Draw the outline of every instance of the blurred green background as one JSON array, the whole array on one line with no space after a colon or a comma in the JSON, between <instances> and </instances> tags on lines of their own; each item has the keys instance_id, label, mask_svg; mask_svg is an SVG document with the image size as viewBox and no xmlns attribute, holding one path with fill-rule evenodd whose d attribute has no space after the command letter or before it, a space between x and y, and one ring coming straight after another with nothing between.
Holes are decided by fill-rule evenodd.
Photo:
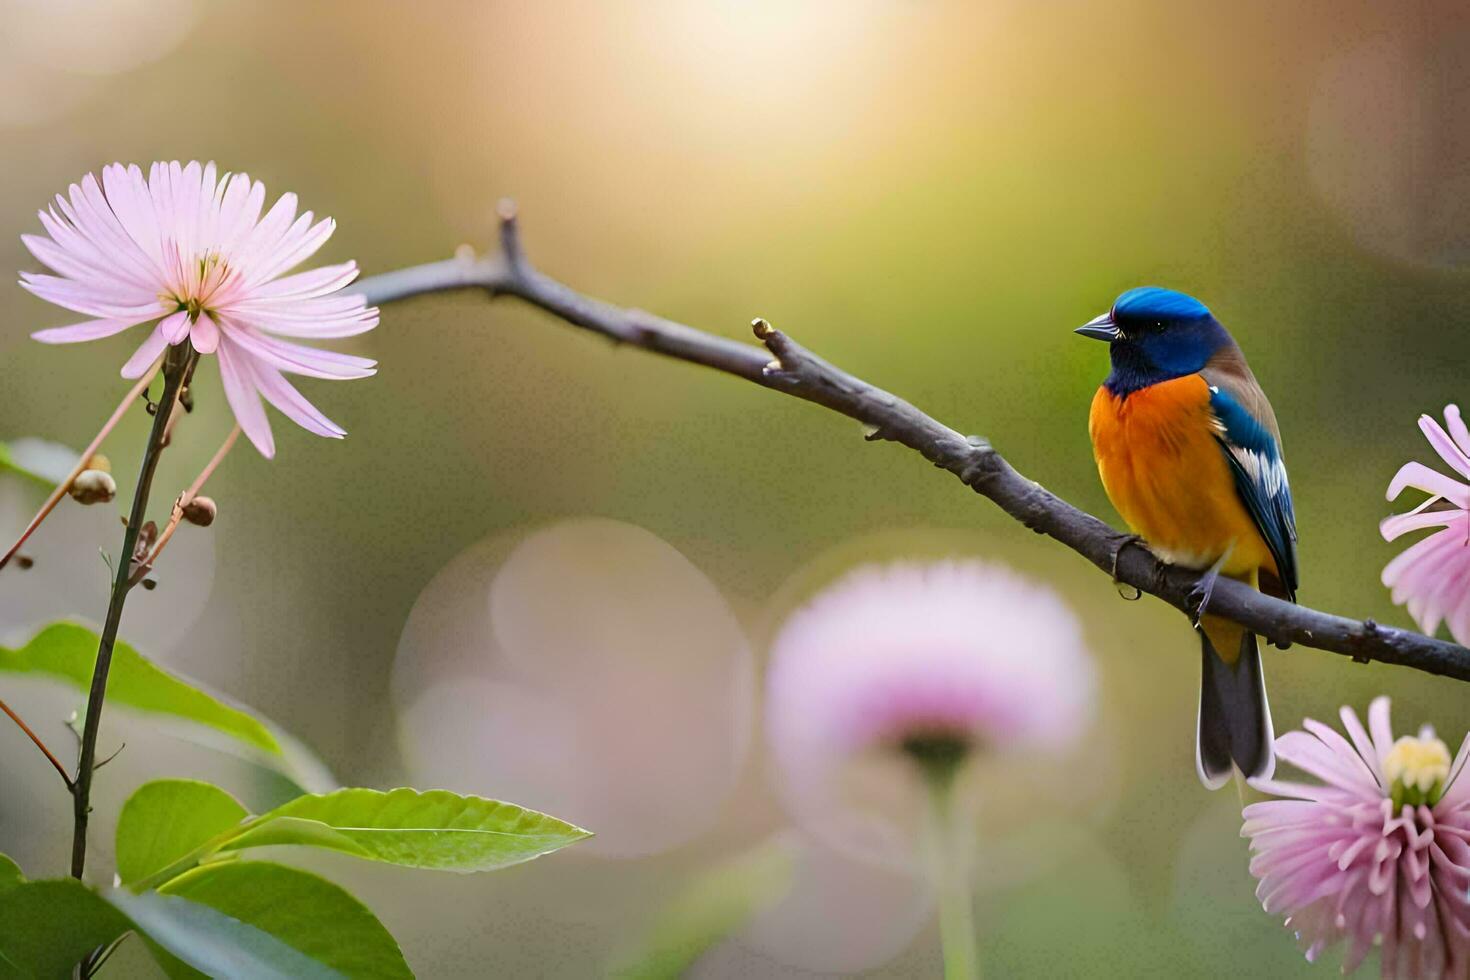
<instances>
[{"instance_id":1,"label":"blurred green background","mask_svg":"<svg viewBox=\"0 0 1470 980\"><path fill-rule=\"evenodd\" d=\"M532 261L583 291L742 339L756 314L960 430L985 434L1027 476L1115 523L1091 462L1085 415L1106 355L1070 332L1131 285L1157 282L1199 295L1234 332L1277 408L1298 505L1304 603L1408 626L1377 580L1394 549L1376 533L1389 477L1408 458L1432 458L1413 421L1460 397L1470 344L1470 117L1467 7L1446 1L1272 3L673 0L632 4L4 0L0 19L0 266L37 268L19 242L51 195L112 160L214 159L339 220L322 261L355 258L369 274L493 245L495 199L515 197ZM438 783L549 809L607 838L502 874L462 878L313 858L378 912L421 977L594 976L694 874L787 826L762 750L757 693L763 643L796 592L854 560L910 554L986 555L1053 582L1086 619L1104 675L1098 738L1075 769L1095 776L1075 801L1014 799L1049 829L1010 873L980 880L980 942L990 976L1290 976L1314 972L1253 898L1234 793L1202 791L1191 765L1197 647L1183 618L1153 600L1127 604L1097 572L894 445L864 445L856 424L731 379L601 342L517 303L457 294L394 304L352 349L381 360L375 379L303 388L350 436L326 443L273 416L279 455L267 463L242 444L210 483L221 514L212 530L183 529L152 593L135 593L122 632L158 659L259 709L316 748L345 784ZM821 940L804 946L760 928L718 946L694 970L696 976L932 975L938 968L936 924L903 885L865 881L864 887L797 889L789 915ZM0 439L41 436L83 446L124 389L116 371L136 338L54 349L27 340L28 331L72 321L16 287L0 295ZM1296 648L1265 655L1278 732L1388 692L1401 730L1429 721L1454 745L1468 722L1463 689L1420 674ZM0 625L12 640L65 610L100 621L116 518L67 504L33 543L36 569L0 581ZM70 805L19 733L0 726L0 844L33 876L63 869ZM567 625L547 669L504 682L505 631L484 616L484 576L546 528L571 530L535 598L534 630ZM223 757L168 741L115 713L103 740L130 746L97 780L97 872L120 800L151 775L208 775L256 803L272 790ZM228 427L214 368L204 369L197 411L163 460L155 513L188 481ZM4 694L59 742L75 698L54 687L4 679ZM107 443L126 495L147 420L139 413ZM0 486L5 533L20 527L40 497L31 487ZM611 678L592 722L569 691L586 672ZM456 586L450 612L409 615L431 582ZM688 600L732 622L659 624ZM612 749L588 733L639 729ZM632 525L604 540L590 516ZM134 943L126 968L151 969ZM668 773L703 774L696 791Z\"/></svg>"}]
</instances>

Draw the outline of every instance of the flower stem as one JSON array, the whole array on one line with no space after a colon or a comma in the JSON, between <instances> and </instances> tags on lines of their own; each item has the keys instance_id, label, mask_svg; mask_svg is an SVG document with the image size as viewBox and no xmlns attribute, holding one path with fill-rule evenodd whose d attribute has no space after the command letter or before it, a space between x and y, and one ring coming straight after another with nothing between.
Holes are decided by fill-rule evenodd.
<instances>
[{"instance_id":1,"label":"flower stem","mask_svg":"<svg viewBox=\"0 0 1470 980\"><path fill-rule=\"evenodd\" d=\"M130 587L139 583L150 573L162 552L182 521L185 507L197 496L205 483L232 448L242 431L238 423L233 428L215 454L190 486L181 493L174 503L169 520L146 557L140 561L130 580Z\"/></svg>"},{"instance_id":2,"label":"flower stem","mask_svg":"<svg viewBox=\"0 0 1470 980\"><path fill-rule=\"evenodd\" d=\"M924 766L928 795L926 811L925 848L939 909L945 980L979 980L979 965L975 931L968 842L959 836L960 828L955 818L953 787L958 765L944 760L936 760Z\"/></svg>"},{"instance_id":3,"label":"flower stem","mask_svg":"<svg viewBox=\"0 0 1470 980\"><path fill-rule=\"evenodd\" d=\"M2 700L0 700L0 710L12 720L43 754L59 774L70 792L73 784L71 776L66 769L40 738L24 721L21 717Z\"/></svg>"},{"instance_id":4,"label":"flower stem","mask_svg":"<svg viewBox=\"0 0 1470 980\"><path fill-rule=\"evenodd\" d=\"M0 558L0 570L5 567L66 494L79 475L84 471L107 437L149 385L157 365L146 373L126 395L93 440L83 451L70 473L51 493L16 541Z\"/></svg>"},{"instance_id":5,"label":"flower stem","mask_svg":"<svg viewBox=\"0 0 1470 980\"><path fill-rule=\"evenodd\" d=\"M116 561L115 578L100 640L87 705L77 770L72 787L74 807L74 832L71 866L71 876L81 880L85 863L90 796L101 717L111 660L124 606L131 584L132 559L143 522L153 479L173 411L187 372L197 356L188 342L169 348L163 363L164 389L156 410L149 438L144 451L139 476L121 549Z\"/></svg>"}]
</instances>

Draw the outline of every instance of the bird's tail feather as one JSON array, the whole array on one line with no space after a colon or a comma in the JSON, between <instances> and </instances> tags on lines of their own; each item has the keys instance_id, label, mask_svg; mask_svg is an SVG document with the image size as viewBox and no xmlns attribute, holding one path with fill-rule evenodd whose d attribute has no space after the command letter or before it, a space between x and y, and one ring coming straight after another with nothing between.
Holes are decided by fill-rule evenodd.
<instances>
[{"instance_id":1,"label":"bird's tail feather","mask_svg":"<svg viewBox=\"0 0 1470 980\"><path fill-rule=\"evenodd\" d=\"M1202 670L1196 752L1197 769L1202 783L1215 790L1231 779L1232 765L1248 778L1269 777L1274 770L1273 731L1256 637L1251 631L1207 617L1201 628Z\"/></svg>"}]
</instances>

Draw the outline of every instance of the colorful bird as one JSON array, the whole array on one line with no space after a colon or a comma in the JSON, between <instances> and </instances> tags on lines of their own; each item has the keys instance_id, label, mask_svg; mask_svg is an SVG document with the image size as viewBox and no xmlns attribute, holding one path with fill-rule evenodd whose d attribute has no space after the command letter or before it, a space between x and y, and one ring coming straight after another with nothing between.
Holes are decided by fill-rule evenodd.
<instances>
[{"instance_id":1,"label":"colorful bird","mask_svg":"<svg viewBox=\"0 0 1470 980\"><path fill-rule=\"evenodd\" d=\"M1100 476L1109 498L1131 529L1165 562L1205 572L1196 591L1203 652L1195 763L1202 782L1213 790L1229 780L1233 766L1247 777L1269 776L1274 769L1273 734L1256 637L1248 629L1205 612L1218 575L1238 579L1266 593L1294 602L1298 581L1294 512L1274 413L1237 344L1204 304L1184 293L1152 286L1130 289L1118 298L1111 310L1075 330L1078 334L1110 343L1112 370L1092 401L1089 429Z\"/></svg>"}]
</instances>

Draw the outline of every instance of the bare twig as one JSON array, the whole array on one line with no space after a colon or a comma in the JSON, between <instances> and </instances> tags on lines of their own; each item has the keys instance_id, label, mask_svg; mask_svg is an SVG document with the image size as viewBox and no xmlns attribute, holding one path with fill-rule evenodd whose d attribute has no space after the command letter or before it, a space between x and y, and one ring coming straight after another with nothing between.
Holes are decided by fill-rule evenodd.
<instances>
[{"instance_id":1,"label":"bare twig","mask_svg":"<svg viewBox=\"0 0 1470 980\"><path fill-rule=\"evenodd\" d=\"M4 568L65 495L81 473L85 470L105 439L125 415L128 409L147 389L157 369L156 363L142 377L125 396L90 444L83 450L78 461L68 475L52 492L15 542L0 559L0 569Z\"/></svg>"},{"instance_id":2,"label":"bare twig","mask_svg":"<svg viewBox=\"0 0 1470 980\"><path fill-rule=\"evenodd\" d=\"M1153 595L1192 615L1196 601L1190 597L1198 574L1162 562L1130 535L1119 532L1022 475L983 438L962 435L896 396L838 369L759 318L752 326L764 349L590 298L537 271L523 256L514 207L501 203L501 254L477 258L466 250L455 258L370 277L353 288L377 305L421 294L480 288L494 297L515 296L572 324L621 343L732 374L766 388L811 401L864 424L869 439L899 442L956 477L1027 527L1056 539L1123 583ZM1272 598L1234 580L1220 580L1211 594L1210 613L1244 625L1280 646L1295 643L1348 656L1359 662L1378 661L1470 681L1470 649L1414 632L1334 615Z\"/></svg>"},{"instance_id":3,"label":"bare twig","mask_svg":"<svg viewBox=\"0 0 1470 980\"><path fill-rule=\"evenodd\" d=\"M63 780L69 791L73 785L73 781L65 767L49 749L35 732L21 719L19 715L2 700L0 700L0 710L10 718L44 755Z\"/></svg>"},{"instance_id":4,"label":"bare twig","mask_svg":"<svg viewBox=\"0 0 1470 980\"><path fill-rule=\"evenodd\" d=\"M241 433L240 427L235 425L214 455L188 488L182 492L174 502L168 522L143 560L138 562L130 578L130 586L139 584L152 570L156 562L183 519L186 507L199 493L205 483L232 448Z\"/></svg>"}]
</instances>

